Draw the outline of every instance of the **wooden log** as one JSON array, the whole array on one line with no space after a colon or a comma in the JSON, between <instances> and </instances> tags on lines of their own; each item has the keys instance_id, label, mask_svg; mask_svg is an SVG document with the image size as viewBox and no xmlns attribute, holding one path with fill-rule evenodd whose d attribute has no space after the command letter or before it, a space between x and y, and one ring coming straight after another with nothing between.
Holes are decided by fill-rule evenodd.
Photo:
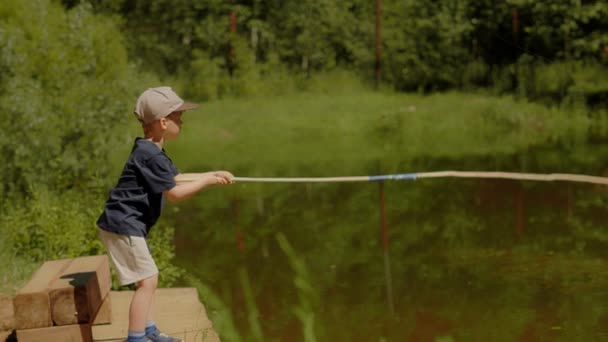
<instances>
[{"instance_id":1,"label":"wooden log","mask_svg":"<svg viewBox=\"0 0 608 342\"><path fill-rule=\"evenodd\" d=\"M12 331L14 328L14 317L13 300L12 296L8 296L4 294L0 293L0 331ZM3 340L0 336L0 342L5 342L6 338Z\"/></svg>"},{"instance_id":2,"label":"wooden log","mask_svg":"<svg viewBox=\"0 0 608 342\"><path fill-rule=\"evenodd\" d=\"M5 342L17 341L16 340L16 332L14 331L0 331L0 341Z\"/></svg>"},{"instance_id":3,"label":"wooden log","mask_svg":"<svg viewBox=\"0 0 608 342\"><path fill-rule=\"evenodd\" d=\"M16 329L27 329L44 327L48 327L52 325L50 297L49 299L48 287L70 263L71 259L63 259L61 260L47 261L36 271L28 283L21 289L17 293L13 299L14 315L14 321Z\"/></svg>"},{"instance_id":4,"label":"wooden log","mask_svg":"<svg viewBox=\"0 0 608 342\"><path fill-rule=\"evenodd\" d=\"M49 285L49 294L51 306L51 316L55 325L68 325L80 323L90 323L93 319L95 314L100 307L104 299L110 291L111 285L111 278L108 257L105 255L82 257L74 259L68 267L64 269L60 276Z\"/></svg>"},{"instance_id":5,"label":"wooden log","mask_svg":"<svg viewBox=\"0 0 608 342\"><path fill-rule=\"evenodd\" d=\"M56 326L43 328L20 330L17 331L17 340L20 342L47 342L51 341L72 342L92 342L91 324L83 324L81 325L74 325Z\"/></svg>"},{"instance_id":6,"label":"wooden log","mask_svg":"<svg viewBox=\"0 0 608 342\"><path fill-rule=\"evenodd\" d=\"M103 301L92 322L92 325L109 324L111 323L112 310L111 299L111 295L108 293Z\"/></svg>"}]
</instances>

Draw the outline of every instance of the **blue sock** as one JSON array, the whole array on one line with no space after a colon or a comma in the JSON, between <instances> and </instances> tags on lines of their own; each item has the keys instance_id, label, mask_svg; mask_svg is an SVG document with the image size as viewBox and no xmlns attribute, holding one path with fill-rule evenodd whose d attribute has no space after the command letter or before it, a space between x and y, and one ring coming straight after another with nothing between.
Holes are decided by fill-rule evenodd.
<instances>
[{"instance_id":1,"label":"blue sock","mask_svg":"<svg viewBox=\"0 0 608 342\"><path fill-rule=\"evenodd\" d=\"M148 335L156 331L157 329L157 328L154 321L147 321L146 324L145 331L145 335Z\"/></svg>"},{"instance_id":2,"label":"blue sock","mask_svg":"<svg viewBox=\"0 0 608 342\"><path fill-rule=\"evenodd\" d=\"M145 335L146 337L145 332L141 331L129 331L127 341L130 342L146 342Z\"/></svg>"}]
</instances>

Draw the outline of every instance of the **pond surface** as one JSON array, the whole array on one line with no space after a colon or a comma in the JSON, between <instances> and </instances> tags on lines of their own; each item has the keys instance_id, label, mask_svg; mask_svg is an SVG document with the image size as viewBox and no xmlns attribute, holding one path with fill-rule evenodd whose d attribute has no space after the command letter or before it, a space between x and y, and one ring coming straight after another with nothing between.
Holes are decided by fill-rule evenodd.
<instances>
[{"instance_id":1,"label":"pond surface","mask_svg":"<svg viewBox=\"0 0 608 342\"><path fill-rule=\"evenodd\" d=\"M178 206L179 215L172 215L176 228L177 262L199 283L208 312L224 340L263 341L608 341L608 187L593 184L480 179L439 178L368 183L296 184L237 184L226 190L210 190L195 201ZM608 143L591 129L571 140L567 134L531 140L527 145L522 137L516 147L505 148L498 137L486 146L464 147L462 153L434 153L435 149L400 156L391 149L389 161L377 157L343 160L318 157L313 165L300 164L269 174L258 174L256 168L244 166L234 172L240 176L337 176L453 170L607 175ZM408 144L407 139L394 139L399 132L379 131L396 144ZM343 161L354 171L348 175L339 166Z\"/></svg>"}]
</instances>

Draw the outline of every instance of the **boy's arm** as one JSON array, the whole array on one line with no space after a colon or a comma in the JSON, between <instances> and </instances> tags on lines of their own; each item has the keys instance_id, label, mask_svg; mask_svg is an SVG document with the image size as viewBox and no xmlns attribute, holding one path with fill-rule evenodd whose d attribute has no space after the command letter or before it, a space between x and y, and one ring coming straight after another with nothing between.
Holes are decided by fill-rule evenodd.
<instances>
[{"instance_id":1,"label":"boy's arm","mask_svg":"<svg viewBox=\"0 0 608 342\"><path fill-rule=\"evenodd\" d=\"M189 197L207 187L218 184L229 184L234 183L234 176L230 173L226 171L213 171L215 172L199 173L193 173L179 174L175 176L176 186L164 192L165 195L170 201L175 202L189 198Z\"/></svg>"},{"instance_id":2,"label":"boy's arm","mask_svg":"<svg viewBox=\"0 0 608 342\"><path fill-rule=\"evenodd\" d=\"M203 173L181 173L175 176L175 180L177 184L183 183L187 183L195 181L201 178L207 177L208 175L212 175L215 173L211 172L207 172Z\"/></svg>"}]
</instances>

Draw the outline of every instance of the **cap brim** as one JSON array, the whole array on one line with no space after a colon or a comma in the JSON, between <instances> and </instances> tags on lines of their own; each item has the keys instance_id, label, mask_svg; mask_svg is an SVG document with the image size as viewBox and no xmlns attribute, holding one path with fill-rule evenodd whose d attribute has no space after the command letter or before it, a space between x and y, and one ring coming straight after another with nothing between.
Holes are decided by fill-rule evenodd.
<instances>
[{"instance_id":1,"label":"cap brim","mask_svg":"<svg viewBox=\"0 0 608 342\"><path fill-rule=\"evenodd\" d=\"M194 109L198 108L199 106L198 104L192 103L184 102L179 108L174 111L182 111Z\"/></svg>"}]
</instances>

